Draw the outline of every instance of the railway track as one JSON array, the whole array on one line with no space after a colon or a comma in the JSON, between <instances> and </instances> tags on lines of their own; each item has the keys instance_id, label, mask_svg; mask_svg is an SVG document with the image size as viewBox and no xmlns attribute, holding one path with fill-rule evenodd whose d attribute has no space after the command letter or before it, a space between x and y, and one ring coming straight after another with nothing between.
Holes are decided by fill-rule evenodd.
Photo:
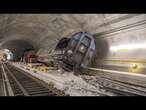
<instances>
[{"instance_id":1,"label":"railway track","mask_svg":"<svg viewBox=\"0 0 146 110\"><path fill-rule=\"evenodd\" d=\"M53 85L48 85L41 81L29 75L29 74L22 70L16 68L9 64L4 64L4 68L5 72L7 75L14 93L14 96L66 96L63 92L58 90L53 87ZM105 76L100 76L96 74L91 74L87 75L80 75L86 82L94 86L99 86L99 89L101 89L101 94L100 92L98 93L102 96L113 96L106 93L111 93L115 96L146 96L146 88L138 85L131 84L124 82L118 81L111 78L103 77ZM90 91L93 92L97 93L97 91ZM87 91L89 91L88 89ZM86 92L86 89L85 90Z\"/></svg>"},{"instance_id":2,"label":"railway track","mask_svg":"<svg viewBox=\"0 0 146 110\"><path fill-rule=\"evenodd\" d=\"M6 87L7 85L7 81L5 75L3 71L2 64L2 62L0 62L0 96L7 96L8 94L8 88Z\"/></svg>"},{"instance_id":3,"label":"railway track","mask_svg":"<svg viewBox=\"0 0 146 110\"><path fill-rule=\"evenodd\" d=\"M0 66L0 80L4 79L3 78L2 73L2 68Z\"/></svg>"},{"instance_id":4,"label":"railway track","mask_svg":"<svg viewBox=\"0 0 146 110\"><path fill-rule=\"evenodd\" d=\"M11 87L13 91L14 96L66 96L62 91L58 90L57 89L53 87L53 85L49 84L51 85L46 84L38 79L35 78L29 75L25 72L14 67L9 64L4 64L4 69L6 74L7 74Z\"/></svg>"},{"instance_id":5,"label":"railway track","mask_svg":"<svg viewBox=\"0 0 146 110\"><path fill-rule=\"evenodd\" d=\"M138 85L131 84L123 82L117 80L111 79L101 76L100 76L93 74L93 75L91 74L89 75L82 75L81 77L87 82L92 84L93 86L100 85L100 88L105 90L109 92L111 92L118 96L146 96L146 89L145 87L141 87Z\"/></svg>"},{"instance_id":6,"label":"railway track","mask_svg":"<svg viewBox=\"0 0 146 110\"><path fill-rule=\"evenodd\" d=\"M127 84L117 81L116 81L109 79L103 78L99 78L97 82L101 85L102 85L102 89L103 88L114 93L118 95L131 96L146 96L146 92L141 90L139 90L135 88L132 87L132 85Z\"/></svg>"}]
</instances>

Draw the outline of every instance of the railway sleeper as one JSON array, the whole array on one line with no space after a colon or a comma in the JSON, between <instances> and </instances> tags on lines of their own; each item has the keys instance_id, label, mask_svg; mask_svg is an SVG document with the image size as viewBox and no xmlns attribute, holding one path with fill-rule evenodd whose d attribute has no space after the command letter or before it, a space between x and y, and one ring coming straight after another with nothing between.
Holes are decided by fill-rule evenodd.
<instances>
[{"instance_id":1,"label":"railway sleeper","mask_svg":"<svg viewBox=\"0 0 146 110\"><path fill-rule=\"evenodd\" d=\"M40 91L40 92L44 91L48 91L48 89L33 89L31 90L31 89L26 91L31 92L35 92Z\"/></svg>"},{"instance_id":2,"label":"railway sleeper","mask_svg":"<svg viewBox=\"0 0 146 110\"><path fill-rule=\"evenodd\" d=\"M29 93L30 95L37 94L42 94L47 93L49 93L47 94L52 93L52 91L37 91Z\"/></svg>"},{"instance_id":3,"label":"railway sleeper","mask_svg":"<svg viewBox=\"0 0 146 110\"><path fill-rule=\"evenodd\" d=\"M37 89L47 89L43 87L27 87L26 89L28 90Z\"/></svg>"}]
</instances>

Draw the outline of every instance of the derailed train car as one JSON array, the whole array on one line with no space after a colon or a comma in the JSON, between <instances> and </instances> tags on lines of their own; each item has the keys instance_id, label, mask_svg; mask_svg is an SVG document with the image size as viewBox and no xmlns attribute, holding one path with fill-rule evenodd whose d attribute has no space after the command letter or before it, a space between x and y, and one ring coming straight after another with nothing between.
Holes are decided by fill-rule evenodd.
<instances>
[{"instance_id":1,"label":"derailed train car","mask_svg":"<svg viewBox=\"0 0 146 110\"><path fill-rule=\"evenodd\" d=\"M79 33L75 33L71 38L65 38L61 39L57 46L56 47L57 50L58 48L63 51L64 51L62 55L62 59L63 65L62 67L67 70L71 70L77 72L82 72L82 73L87 71L87 67L91 66L93 60L95 56L96 46L95 40L94 39L92 35L86 32L77 32Z\"/></svg>"}]
</instances>

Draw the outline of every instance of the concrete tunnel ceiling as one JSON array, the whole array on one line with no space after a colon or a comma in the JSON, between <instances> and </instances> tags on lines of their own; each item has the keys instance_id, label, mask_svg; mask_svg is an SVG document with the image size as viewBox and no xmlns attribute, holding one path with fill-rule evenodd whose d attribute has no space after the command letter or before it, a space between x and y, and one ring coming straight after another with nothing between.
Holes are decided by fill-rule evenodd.
<instances>
[{"instance_id":1,"label":"concrete tunnel ceiling","mask_svg":"<svg viewBox=\"0 0 146 110\"><path fill-rule=\"evenodd\" d=\"M90 33L94 35L94 34L99 33L112 28L110 24L110 19L115 18L121 16L126 16L127 14L78 14L0 14L0 41L1 49L3 46L9 48L10 44L15 42L17 45L21 44L17 42L17 41L25 42L25 43L30 45L36 49L43 49L44 51L43 50L44 53L52 47L54 43L58 43L56 41L60 40L63 37L69 37L76 32L83 31L89 32ZM131 15L132 16L135 14Z\"/></svg>"}]
</instances>

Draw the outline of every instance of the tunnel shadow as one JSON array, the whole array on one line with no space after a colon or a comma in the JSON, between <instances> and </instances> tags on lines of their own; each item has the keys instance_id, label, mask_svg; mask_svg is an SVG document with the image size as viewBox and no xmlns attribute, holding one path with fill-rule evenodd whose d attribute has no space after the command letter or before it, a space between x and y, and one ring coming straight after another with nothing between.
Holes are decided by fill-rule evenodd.
<instances>
[{"instance_id":1,"label":"tunnel shadow","mask_svg":"<svg viewBox=\"0 0 146 110\"><path fill-rule=\"evenodd\" d=\"M107 56L109 51L109 45L106 39L102 39L97 37L98 36L94 36L95 41L96 45L96 50L95 54L96 52L93 65L95 67L101 66L100 65Z\"/></svg>"},{"instance_id":2,"label":"tunnel shadow","mask_svg":"<svg viewBox=\"0 0 146 110\"><path fill-rule=\"evenodd\" d=\"M66 48L67 47L70 40L70 38L64 38L66 37L62 38L61 41L60 39L56 47L55 46L55 50L62 50Z\"/></svg>"},{"instance_id":3,"label":"tunnel shadow","mask_svg":"<svg viewBox=\"0 0 146 110\"><path fill-rule=\"evenodd\" d=\"M5 49L9 49L13 54L13 60L15 61L19 61L23 55L25 51L30 50L35 50L34 46L28 42L24 40L8 40L10 41L6 41L6 42L2 44L1 48Z\"/></svg>"}]
</instances>

